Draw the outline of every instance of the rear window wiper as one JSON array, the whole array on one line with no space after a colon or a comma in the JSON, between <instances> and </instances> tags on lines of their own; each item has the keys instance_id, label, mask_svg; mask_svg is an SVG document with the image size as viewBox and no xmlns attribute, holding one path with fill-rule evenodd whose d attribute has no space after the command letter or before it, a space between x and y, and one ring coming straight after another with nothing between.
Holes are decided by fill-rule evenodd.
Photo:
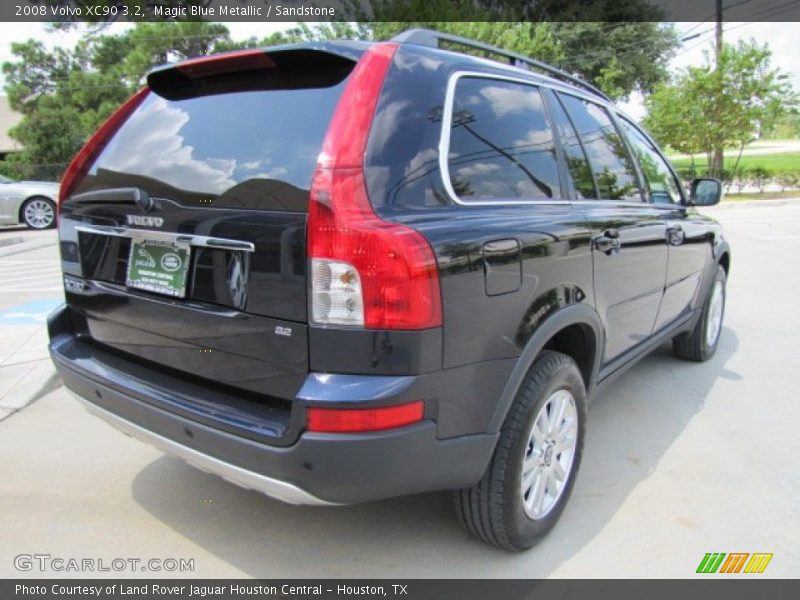
<instances>
[{"instance_id":1,"label":"rear window wiper","mask_svg":"<svg viewBox=\"0 0 800 600\"><path fill-rule=\"evenodd\" d=\"M147 191L137 187L125 187L123 188L108 188L99 190L95 190L72 195L69 199L70 202L86 204L101 203L117 203L124 204L126 203L135 204L146 210L152 206L153 200L150 196Z\"/></svg>"}]
</instances>

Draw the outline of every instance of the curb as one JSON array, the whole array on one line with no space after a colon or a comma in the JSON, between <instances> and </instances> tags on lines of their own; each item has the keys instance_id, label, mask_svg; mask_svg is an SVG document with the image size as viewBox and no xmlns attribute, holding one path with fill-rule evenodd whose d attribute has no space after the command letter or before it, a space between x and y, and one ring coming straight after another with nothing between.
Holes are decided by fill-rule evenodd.
<instances>
[{"instance_id":1,"label":"curb","mask_svg":"<svg viewBox=\"0 0 800 600\"><path fill-rule=\"evenodd\" d=\"M8 246L18 244L24 242L24 238L20 237L14 237L8 238L0 239L0 247Z\"/></svg>"},{"instance_id":2,"label":"curb","mask_svg":"<svg viewBox=\"0 0 800 600\"><path fill-rule=\"evenodd\" d=\"M717 209L717 208L724 209L745 208L757 206L774 207L783 206L789 204L796 204L800 203L800 197L794 198L783 198L775 199L753 200L745 200L739 201L735 200L729 201L724 200L719 204L713 207L706 207Z\"/></svg>"},{"instance_id":3,"label":"curb","mask_svg":"<svg viewBox=\"0 0 800 600\"><path fill-rule=\"evenodd\" d=\"M7 248L0 247L0 258L34 250L57 244L58 242L57 238L47 240L21 241Z\"/></svg>"}]
</instances>

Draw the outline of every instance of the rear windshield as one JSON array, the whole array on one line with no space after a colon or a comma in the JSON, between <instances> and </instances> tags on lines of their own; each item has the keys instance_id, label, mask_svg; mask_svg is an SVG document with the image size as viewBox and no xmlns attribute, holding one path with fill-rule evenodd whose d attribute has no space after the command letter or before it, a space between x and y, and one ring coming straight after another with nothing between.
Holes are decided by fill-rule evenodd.
<instances>
[{"instance_id":1,"label":"rear windshield","mask_svg":"<svg viewBox=\"0 0 800 600\"><path fill-rule=\"evenodd\" d=\"M233 92L169 100L152 91L139 108L126 122L97 159L78 191L111 187L141 187L153 196L169 198L183 204L270 210L306 211L310 185L318 154L333 111L347 79L331 86L295 89L241 91L241 82Z\"/></svg>"}]
</instances>

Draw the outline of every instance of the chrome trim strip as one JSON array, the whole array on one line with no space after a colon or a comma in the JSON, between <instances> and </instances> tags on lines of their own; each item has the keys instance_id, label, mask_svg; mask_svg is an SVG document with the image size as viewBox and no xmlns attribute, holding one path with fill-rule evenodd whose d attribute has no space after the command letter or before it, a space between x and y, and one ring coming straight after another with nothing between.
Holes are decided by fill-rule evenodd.
<instances>
[{"instance_id":1,"label":"chrome trim strip","mask_svg":"<svg viewBox=\"0 0 800 600\"><path fill-rule=\"evenodd\" d=\"M168 242L178 245L184 245L250 252L255 252L255 245L250 242L205 236L160 231L107 226L79 224L74 227L79 232L135 239L143 239Z\"/></svg>"},{"instance_id":2,"label":"chrome trim strip","mask_svg":"<svg viewBox=\"0 0 800 600\"><path fill-rule=\"evenodd\" d=\"M451 75L448 81L444 103L444 108L438 149L439 153L439 164L441 179L446 192L453 202L462 206L496 206L519 205L572 205L571 200L519 200L477 201L464 201L458 198L452 185L449 172L448 157L452 119L455 88L459 79L463 77L474 77L507 81L533 86L540 86L541 84L523 78L476 71L457 71Z\"/></svg>"},{"instance_id":3,"label":"chrome trim strip","mask_svg":"<svg viewBox=\"0 0 800 600\"><path fill-rule=\"evenodd\" d=\"M626 207L655 209L667 211L684 210L688 207L682 205L645 202L619 201L604 199L591 199L589 200L575 200L571 203L576 206L591 206L601 208Z\"/></svg>"},{"instance_id":4,"label":"chrome trim strip","mask_svg":"<svg viewBox=\"0 0 800 600\"><path fill-rule=\"evenodd\" d=\"M557 83L553 85L549 81L477 71L457 71L450 75L446 90L439 143L438 147L440 176L445 190L450 198L455 204L463 206L502 206L525 205L583 205L606 206L610 204L637 207L659 207L653 203L647 202L620 202L612 200L599 199L587 200L528 200L462 201L456 194L451 182L449 171L448 156L455 90L458 80L463 77L471 77L500 80L548 89L573 95L604 107L619 111L613 104L603 102L592 96Z\"/></svg>"},{"instance_id":5,"label":"chrome trim strip","mask_svg":"<svg viewBox=\"0 0 800 600\"><path fill-rule=\"evenodd\" d=\"M100 418L119 430L166 453L177 457L202 471L209 472L241 487L253 490L290 504L301 505L333 506L338 504L323 500L292 484L244 469L187 447L143 428L104 409L99 407L70 390L71 394L93 415Z\"/></svg>"}]
</instances>

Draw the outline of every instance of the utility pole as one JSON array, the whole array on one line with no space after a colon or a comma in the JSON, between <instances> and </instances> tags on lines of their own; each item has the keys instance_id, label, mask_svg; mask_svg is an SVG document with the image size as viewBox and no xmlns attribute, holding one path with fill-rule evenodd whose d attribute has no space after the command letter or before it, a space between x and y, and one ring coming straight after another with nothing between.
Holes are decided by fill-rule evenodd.
<instances>
[{"instance_id":1,"label":"utility pole","mask_svg":"<svg viewBox=\"0 0 800 600\"><path fill-rule=\"evenodd\" d=\"M718 98L723 93L722 86L721 57L723 46L723 0L715 0L715 15L716 20L715 33L715 63L717 82L720 89L717 90ZM713 153L713 159L710 167L711 175L715 177L722 178L724 166L724 148L720 147L715 147Z\"/></svg>"},{"instance_id":2,"label":"utility pole","mask_svg":"<svg viewBox=\"0 0 800 600\"><path fill-rule=\"evenodd\" d=\"M723 37L722 36L723 30L722 26L723 16L723 0L715 0L716 4L715 11L716 24L715 31L715 56L717 68L719 68L719 63L722 50Z\"/></svg>"}]
</instances>

